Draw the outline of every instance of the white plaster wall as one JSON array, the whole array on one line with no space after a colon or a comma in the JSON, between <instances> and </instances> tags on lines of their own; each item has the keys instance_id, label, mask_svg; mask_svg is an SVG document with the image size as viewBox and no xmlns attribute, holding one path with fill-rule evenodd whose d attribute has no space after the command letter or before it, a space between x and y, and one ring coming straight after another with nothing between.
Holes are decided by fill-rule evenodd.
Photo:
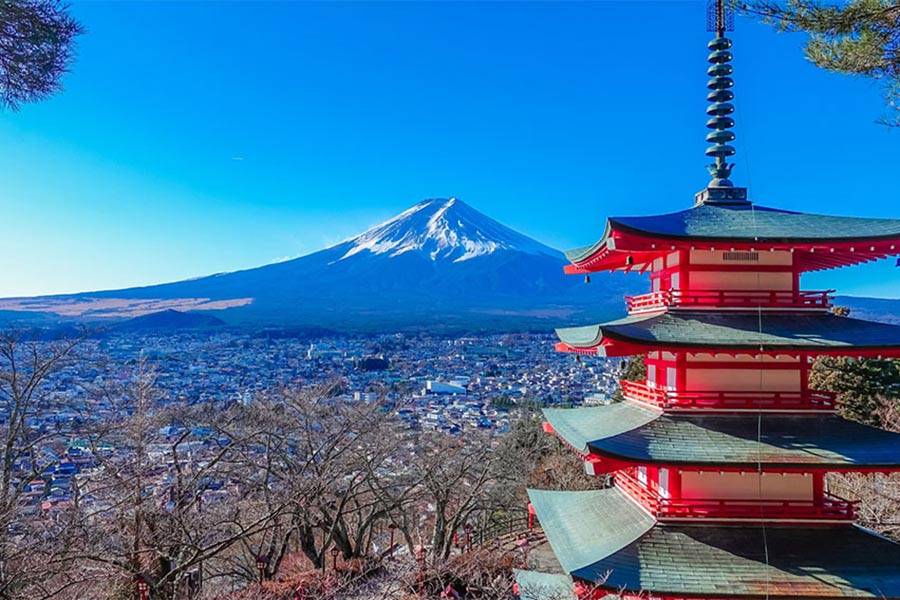
<instances>
[{"instance_id":1,"label":"white plaster wall","mask_svg":"<svg viewBox=\"0 0 900 600\"><path fill-rule=\"evenodd\" d=\"M791 291L793 287L793 275L789 272L746 272L692 271L690 275L689 289L694 290L740 290Z\"/></svg>"},{"instance_id":2,"label":"white plaster wall","mask_svg":"<svg viewBox=\"0 0 900 600\"><path fill-rule=\"evenodd\" d=\"M733 369L696 369L688 368L686 372L686 389L692 391L768 391L799 392L801 388L801 377L800 370Z\"/></svg>"},{"instance_id":3,"label":"white plaster wall","mask_svg":"<svg viewBox=\"0 0 900 600\"><path fill-rule=\"evenodd\" d=\"M687 358L688 362L694 361L713 362L723 362L721 363L735 362L748 363L746 362L766 363L796 364L801 362L800 357L787 355L767 355L739 354L733 355L722 353L701 353L688 353Z\"/></svg>"},{"instance_id":4,"label":"white plaster wall","mask_svg":"<svg viewBox=\"0 0 900 600\"><path fill-rule=\"evenodd\" d=\"M761 475L754 473L682 472L681 487L682 497L686 499L752 499L813 500L813 477L809 474L777 474L765 473Z\"/></svg>"}]
</instances>

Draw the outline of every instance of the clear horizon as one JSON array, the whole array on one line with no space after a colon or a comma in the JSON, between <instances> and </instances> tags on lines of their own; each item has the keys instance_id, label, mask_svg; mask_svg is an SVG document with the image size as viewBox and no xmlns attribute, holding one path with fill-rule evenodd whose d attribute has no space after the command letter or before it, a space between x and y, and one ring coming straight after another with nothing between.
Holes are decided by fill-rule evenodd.
<instances>
[{"instance_id":1,"label":"clear horizon","mask_svg":"<svg viewBox=\"0 0 900 600\"><path fill-rule=\"evenodd\" d=\"M0 166L5 174L3 242L10 260L0 277L0 297L88 291L154 284L253 267L310 253L357 234L424 199L454 196L513 229L560 250L595 242L607 216L669 212L689 207L693 193L705 185L705 2L555 4L208 4L75 2L72 10L88 31L78 42L78 58L57 97L0 116ZM739 17L735 38L737 184L747 186L757 203L784 209L868 217L897 217L897 133L873 123L883 110L880 90L869 82L819 71L803 59L800 35L778 34L767 27ZM900 272L890 260L874 264L807 275L803 287L876 297L898 297Z\"/></svg>"}]
</instances>

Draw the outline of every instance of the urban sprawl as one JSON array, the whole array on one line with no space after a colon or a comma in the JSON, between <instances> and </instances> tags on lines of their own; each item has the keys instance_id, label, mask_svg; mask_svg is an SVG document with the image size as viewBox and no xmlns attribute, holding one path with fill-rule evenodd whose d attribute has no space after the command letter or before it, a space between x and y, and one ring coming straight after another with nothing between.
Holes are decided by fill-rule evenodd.
<instances>
[{"instance_id":1,"label":"urban sprawl","mask_svg":"<svg viewBox=\"0 0 900 600\"><path fill-rule=\"evenodd\" d=\"M397 334L364 337L302 338L233 333L133 334L81 341L76 357L50 378L50 392L42 396L27 427L48 440L17 468L22 477L18 505L22 516L48 515L70 506L78 492L89 488L80 482L94 481L103 469L95 448L89 448L80 426L86 417L101 422L121 409L105 395L90 392L133 376L139 364L152 366L161 407L203 405L224 409L235 403L251 403L276 388L308 388L327 385L341 402L384 402L394 407L409 429L435 430L458 436L474 428L504 433L517 406L602 404L609 402L616 388L620 365L616 360L581 361L554 351L552 336L535 334L495 335L447 338ZM218 440L210 429L185 423L173 423L159 428L153 435L159 450L148 454L157 464L158 487L163 490L171 475L165 467L172 438L190 438L184 444L191 449L192 460L203 461L204 451L213 452ZM228 482L212 482L205 494L211 502L229 497ZM101 452L113 457L123 449L104 447Z\"/></svg>"}]
</instances>

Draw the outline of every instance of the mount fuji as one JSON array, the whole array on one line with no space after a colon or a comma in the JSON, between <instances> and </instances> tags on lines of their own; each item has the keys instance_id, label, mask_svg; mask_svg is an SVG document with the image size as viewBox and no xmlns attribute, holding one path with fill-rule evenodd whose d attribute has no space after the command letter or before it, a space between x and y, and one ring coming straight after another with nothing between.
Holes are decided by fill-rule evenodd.
<instances>
[{"instance_id":1,"label":"mount fuji","mask_svg":"<svg viewBox=\"0 0 900 600\"><path fill-rule=\"evenodd\" d=\"M621 296L647 287L642 277L611 274L595 276L589 286L580 278L563 275L564 256L558 251L517 232L455 198L425 200L389 220L335 246L288 261L255 268L148 287L44 297L0 300L0 311L33 311L80 319L122 319L171 309L212 314L231 325L264 326L316 326L348 331L429 328L436 330L466 329L487 330L543 329L588 318L610 317L623 312Z\"/></svg>"}]
</instances>

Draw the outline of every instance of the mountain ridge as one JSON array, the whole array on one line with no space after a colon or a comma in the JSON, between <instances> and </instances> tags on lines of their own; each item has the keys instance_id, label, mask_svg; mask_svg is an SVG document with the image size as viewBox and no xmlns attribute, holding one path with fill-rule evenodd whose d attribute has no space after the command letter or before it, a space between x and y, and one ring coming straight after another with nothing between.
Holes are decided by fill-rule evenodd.
<instances>
[{"instance_id":1,"label":"mountain ridge","mask_svg":"<svg viewBox=\"0 0 900 600\"><path fill-rule=\"evenodd\" d=\"M208 312L233 325L314 325L353 330L366 329L432 327L546 328L575 320L576 315L603 318L621 314L621 294L644 288L643 278L613 274L597 277L591 287L563 274L564 254L516 231L469 206L455 197L420 201L394 217L340 243L294 259L251 268L166 283L122 289L0 301L0 310L38 310L81 319L129 318L165 310Z\"/></svg>"}]
</instances>

